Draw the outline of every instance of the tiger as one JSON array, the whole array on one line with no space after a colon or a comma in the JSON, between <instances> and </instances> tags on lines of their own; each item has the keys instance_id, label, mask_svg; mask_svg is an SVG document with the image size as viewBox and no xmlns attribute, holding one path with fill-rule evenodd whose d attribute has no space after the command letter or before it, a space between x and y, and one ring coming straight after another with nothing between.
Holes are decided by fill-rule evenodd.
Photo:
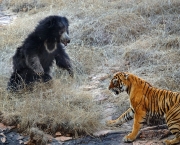
<instances>
[{"instance_id":1,"label":"tiger","mask_svg":"<svg viewBox=\"0 0 180 145\"><path fill-rule=\"evenodd\" d=\"M130 133L123 138L124 143L125 142L133 142L136 138L138 135L138 133L142 126L144 121L145 121L147 116L155 116L164 117L168 128L171 133L175 135L174 139L169 140L167 139L162 142L166 145L172 145L176 144L180 142L180 93L174 92L168 90L160 89L153 87L151 84L135 75L131 73L127 72L118 72L116 73L115 73L109 85L109 90L114 93L113 94L117 95L122 92L126 91L128 95L130 100L130 106L128 110L126 111L121 115L117 119L113 120L106 121L106 125L109 126L121 125L125 122L130 121L128 120L134 119L133 127L131 133Z\"/></svg>"}]
</instances>

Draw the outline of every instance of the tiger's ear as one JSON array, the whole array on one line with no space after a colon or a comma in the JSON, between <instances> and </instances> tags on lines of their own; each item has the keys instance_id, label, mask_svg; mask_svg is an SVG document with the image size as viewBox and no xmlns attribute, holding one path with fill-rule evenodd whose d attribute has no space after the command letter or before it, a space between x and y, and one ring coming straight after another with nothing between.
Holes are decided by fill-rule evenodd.
<instances>
[{"instance_id":1,"label":"tiger's ear","mask_svg":"<svg viewBox=\"0 0 180 145\"><path fill-rule=\"evenodd\" d=\"M128 79L129 74L124 74L125 79Z\"/></svg>"},{"instance_id":2,"label":"tiger's ear","mask_svg":"<svg viewBox=\"0 0 180 145\"><path fill-rule=\"evenodd\" d=\"M113 79L112 81L114 85L118 85L118 79Z\"/></svg>"}]
</instances>

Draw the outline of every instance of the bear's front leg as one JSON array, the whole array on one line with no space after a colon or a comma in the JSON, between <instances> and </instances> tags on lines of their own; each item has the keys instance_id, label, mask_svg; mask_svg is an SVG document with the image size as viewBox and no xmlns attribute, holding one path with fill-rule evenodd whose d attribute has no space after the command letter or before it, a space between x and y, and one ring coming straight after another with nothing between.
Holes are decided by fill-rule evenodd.
<instances>
[{"instance_id":1,"label":"bear's front leg","mask_svg":"<svg viewBox=\"0 0 180 145\"><path fill-rule=\"evenodd\" d=\"M132 132L128 134L128 135L123 138L123 141L126 142L131 142L135 140L138 134L138 133L142 126L142 123L146 115L146 112L142 111L139 112L134 114L134 122Z\"/></svg>"},{"instance_id":2,"label":"bear's front leg","mask_svg":"<svg viewBox=\"0 0 180 145\"><path fill-rule=\"evenodd\" d=\"M61 56L59 55L55 57L56 63L58 67L65 69L69 72L70 76L73 77L74 75L73 69L69 58L68 56Z\"/></svg>"},{"instance_id":3,"label":"bear's front leg","mask_svg":"<svg viewBox=\"0 0 180 145\"><path fill-rule=\"evenodd\" d=\"M35 56L27 56L26 61L27 66L33 70L37 75L43 75L44 74L44 70L42 66L38 57L39 56L33 55Z\"/></svg>"},{"instance_id":4,"label":"bear's front leg","mask_svg":"<svg viewBox=\"0 0 180 145\"><path fill-rule=\"evenodd\" d=\"M9 80L7 88L8 91L13 91L13 92L17 91L21 88L23 88L23 79L25 79L21 77L17 72L13 72Z\"/></svg>"},{"instance_id":5,"label":"bear's front leg","mask_svg":"<svg viewBox=\"0 0 180 145\"><path fill-rule=\"evenodd\" d=\"M74 75L74 74L71 64L70 67L67 68L67 70L69 73L69 74L73 79Z\"/></svg>"}]
</instances>

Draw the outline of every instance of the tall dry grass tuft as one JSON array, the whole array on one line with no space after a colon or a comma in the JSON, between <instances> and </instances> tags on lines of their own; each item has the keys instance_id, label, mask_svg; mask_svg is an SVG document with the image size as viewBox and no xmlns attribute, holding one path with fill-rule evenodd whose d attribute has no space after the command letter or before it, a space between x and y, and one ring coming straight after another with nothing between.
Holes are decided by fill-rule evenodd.
<instances>
[{"instance_id":1,"label":"tall dry grass tuft","mask_svg":"<svg viewBox=\"0 0 180 145\"><path fill-rule=\"evenodd\" d=\"M28 142L26 143L29 145L37 145L35 144L40 145L47 145L48 141L48 139L46 135L43 133L45 132L43 132L37 128L31 128L30 131L30 138Z\"/></svg>"}]
</instances>

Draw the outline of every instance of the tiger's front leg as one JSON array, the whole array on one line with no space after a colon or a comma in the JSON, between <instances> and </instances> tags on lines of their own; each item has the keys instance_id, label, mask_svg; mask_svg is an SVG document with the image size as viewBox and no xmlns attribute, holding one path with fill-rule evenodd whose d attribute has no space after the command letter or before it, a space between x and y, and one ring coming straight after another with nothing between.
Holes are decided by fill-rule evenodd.
<instances>
[{"instance_id":1,"label":"tiger's front leg","mask_svg":"<svg viewBox=\"0 0 180 145\"><path fill-rule=\"evenodd\" d=\"M123 123L128 121L129 120L133 119L134 115L134 112L132 108L130 108L125 112L120 116L120 117L115 120L110 120L106 122L107 127L108 126L112 126L119 125L123 124Z\"/></svg>"},{"instance_id":2,"label":"tiger's front leg","mask_svg":"<svg viewBox=\"0 0 180 145\"><path fill-rule=\"evenodd\" d=\"M138 134L138 133L142 126L142 121L143 123L145 116L146 118L146 112L138 110L138 112L134 114L134 122L132 132L128 134L128 135L123 138L123 141L126 142L131 142L135 140Z\"/></svg>"}]
</instances>

